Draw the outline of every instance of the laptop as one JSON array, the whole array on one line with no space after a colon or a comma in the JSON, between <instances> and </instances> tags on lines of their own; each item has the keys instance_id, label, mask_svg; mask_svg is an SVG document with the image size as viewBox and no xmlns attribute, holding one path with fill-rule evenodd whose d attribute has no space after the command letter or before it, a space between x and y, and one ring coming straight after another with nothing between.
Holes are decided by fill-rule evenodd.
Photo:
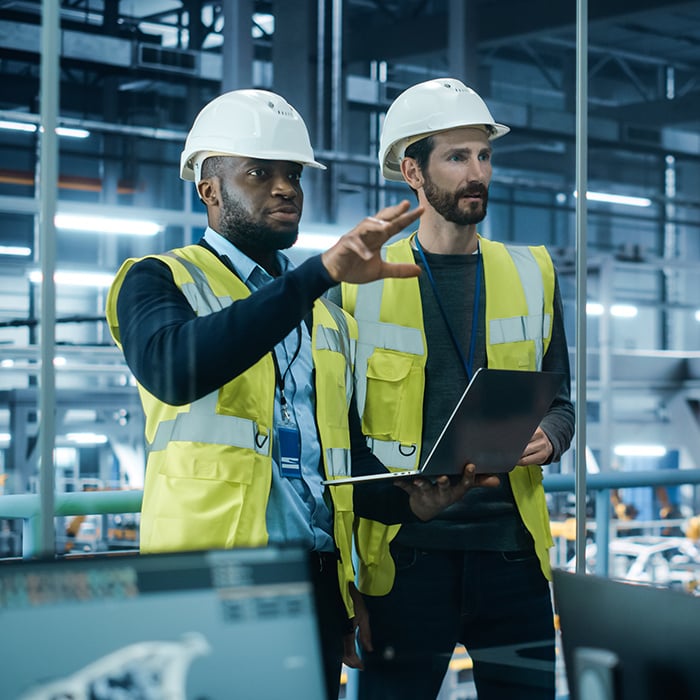
<instances>
[{"instance_id":1,"label":"laptop","mask_svg":"<svg viewBox=\"0 0 700 700\"><path fill-rule=\"evenodd\" d=\"M423 464L418 470L397 471L324 480L324 484L333 485L390 479L419 477L433 479L441 475L461 475L466 464L475 463L477 474L491 474L506 473L515 467L527 444L558 393L565 379L564 373L481 368L476 371Z\"/></svg>"},{"instance_id":2,"label":"laptop","mask_svg":"<svg viewBox=\"0 0 700 700\"><path fill-rule=\"evenodd\" d=\"M166 554L75 557L57 560L0 562L0 697L4 700L55 700L67 698L148 698L152 700L174 700L248 698L297 698L325 700L323 670L308 553L295 549L264 548Z\"/></svg>"},{"instance_id":3,"label":"laptop","mask_svg":"<svg viewBox=\"0 0 700 700\"><path fill-rule=\"evenodd\" d=\"M607 578L555 569L553 573L553 593L560 624L562 645L570 696L570 700L587 700L592 697L604 700L697 700L700 696L700 673L698 669L700 632L700 598L687 592L631 583Z\"/></svg>"}]
</instances>

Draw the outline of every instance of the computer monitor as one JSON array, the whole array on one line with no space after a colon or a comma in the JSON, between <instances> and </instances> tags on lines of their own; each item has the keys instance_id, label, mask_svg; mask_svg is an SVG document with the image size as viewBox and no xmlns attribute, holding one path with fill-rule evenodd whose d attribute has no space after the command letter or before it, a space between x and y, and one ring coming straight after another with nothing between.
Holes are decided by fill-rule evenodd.
<instances>
[{"instance_id":1,"label":"computer monitor","mask_svg":"<svg viewBox=\"0 0 700 700\"><path fill-rule=\"evenodd\" d=\"M635 584L596 576L555 570L553 584L554 599L560 622L562 645L571 700L697 700L700 696L700 598L680 591Z\"/></svg>"},{"instance_id":2,"label":"computer monitor","mask_svg":"<svg viewBox=\"0 0 700 700\"><path fill-rule=\"evenodd\" d=\"M84 557L43 562L33 561L0 562L0 697L4 700L126 699L173 700L239 700L297 698L319 700L324 697L323 670L308 555L301 550L265 548L167 554Z\"/></svg>"}]
</instances>

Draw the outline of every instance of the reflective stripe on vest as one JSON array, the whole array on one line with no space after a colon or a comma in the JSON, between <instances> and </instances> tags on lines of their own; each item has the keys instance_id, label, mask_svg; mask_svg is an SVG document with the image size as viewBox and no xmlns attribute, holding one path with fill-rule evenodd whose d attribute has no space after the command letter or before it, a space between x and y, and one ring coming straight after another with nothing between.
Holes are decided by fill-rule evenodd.
<instances>
[{"instance_id":1,"label":"reflective stripe on vest","mask_svg":"<svg viewBox=\"0 0 700 700\"><path fill-rule=\"evenodd\" d=\"M196 265L187 259L170 251L163 254L176 260L186 269L194 281L193 283L184 283L179 287L188 302L198 316L203 316L228 307L234 302L230 296L219 297L215 295L204 272Z\"/></svg>"},{"instance_id":2,"label":"reflective stripe on vest","mask_svg":"<svg viewBox=\"0 0 700 700\"><path fill-rule=\"evenodd\" d=\"M159 423L154 439L147 447L149 452L164 450L171 441L197 442L224 445L250 449L260 454L268 455L270 448L269 435L260 432L255 421L234 416L217 414L218 391L214 391L191 404L190 411L178 414L175 419Z\"/></svg>"},{"instance_id":3,"label":"reflective stripe on vest","mask_svg":"<svg viewBox=\"0 0 700 700\"><path fill-rule=\"evenodd\" d=\"M338 326L338 330L319 325L316 330L316 350L328 350L340 353L345 356L345 383L346 403L349 410L353 389L353 360L358 342L350 335L346 317L339 307L320 297L319 302L323 304L326 309ZM351 476L351 460L350 449L337 448L325 448L324 453L326 468L330 477Z\"/></svg>"},{"instance_id":4,"label":"reflective stripe on vest","mask_svg":"<svg viewBox=\"0 0 700 700\"><path fill-rule=\"evenodd\" d=\"M533 313L526 316L521 316L491 320L489 324L489 340L491 344L498 344L516 342L525 340L533 341L535 345L536 367L541 369L544 352L543 338L548 337L552 320L549 314ZM531 310L544 308L544 287L542 281L542 272L530 249L523 246L505 246L512 258L518 273L526 300L527 306Z\"/></svg>"},{"instance_id":5,"label":"reflective stripe on vest","mask_svg":"<svg viewBox=\"0 0 700 700\"><path fill-rule=\"evenodd\" d=\"M342 354L345 358L346 373L345 380L347 403L349 407L354 387L353 378L353 372L354 360L357 349L357 341L350 335L346 318L343 312L335 305L320 297L319 302L323 304L336 323L338 330L322 326L318 327L316 333L316 350L331 350Z\"/></svg>"},{"instance_id":6,"label":"reflective stripe on vest","mask_svg":"<svg viewBox=\"0 0 700 700\"><path fill-rule=\"evenodd\" d=\"M327 448L324 452L328 473L332 477L342 477L351 476L351 454L349 450L341 448Z\"/></svg>"},{"instance_id":7,"label":"reflective stripe on vest","mask_svg":"<svg viewBox=\"0 0 700 700\"><path fill-rule=\"evenodd\" d=\"M418 468L417 461L417 452L418 448L417 444L407 445L402 444L396 441L386 441L375 438L367 437L367 444L378 459L389 468L403 470L413 470Z\"/></svg>"}]
</instances>

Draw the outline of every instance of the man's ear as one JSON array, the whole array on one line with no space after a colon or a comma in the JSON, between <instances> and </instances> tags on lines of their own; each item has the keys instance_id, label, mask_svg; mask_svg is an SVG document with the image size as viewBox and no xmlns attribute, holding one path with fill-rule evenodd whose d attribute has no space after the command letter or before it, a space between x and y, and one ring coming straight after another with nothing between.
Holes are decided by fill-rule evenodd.
<instances>
[{"instance_id":1,"label":"man's ear","mask_svg":"<svg viewBox=\"0 0 700 700\"><path fill-rule=\"evenodd\" d=\"M196 186L200 200L207 206L215 206L220 203L219 190L220 180L216 177L211 177L209 178L203 178Z\"/></svg>"},{"instance_id":2,"label":"man's ear","mask_svg":"<svg viewBox=\"0 0 700 700\"><path fill-rule=\"evenodd\" d=\"M417 191L423 187L424 181L421 168L420 167L415 159L410 157L405 157L401 160L400 167L403 177L406 182L412 189Z\"/></svg>"}]
</instances>

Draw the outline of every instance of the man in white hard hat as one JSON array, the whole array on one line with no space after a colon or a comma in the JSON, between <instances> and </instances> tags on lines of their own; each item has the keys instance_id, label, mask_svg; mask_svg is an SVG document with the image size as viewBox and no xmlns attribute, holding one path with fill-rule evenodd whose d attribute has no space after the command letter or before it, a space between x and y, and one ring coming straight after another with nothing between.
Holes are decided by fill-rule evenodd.
<instances>
[{"instance_id":1,"label":"man in white hard hat","mask_svg":"<svg viewBox=\"0 0 700 700\"><path fill-rule=\"evenodd\" d=\"M554 629L549 587L550 569L548 549L552 544L540 466L559 459L571 442L575 418L570 398L569 366L560 295L551 259L544 247L502 245L479 236L476 228L486 215L491 174L492 141L510 130L495 121L480 96L457 79L446 78L419 83L399 95L387 111L380 142L379 162L385 179L405 181L416 194L423 212L416 232L388 246L383 255L389 262L416 263L424 272L419 278L388 280L365 286L342 284L342 304L358 321L357 394L363 429L373 451L389 469L416 469L422 463L474 372L480 367L564 372L568 379L526 448L518 467L500 479L500 488L474 489L431 521L389 526L361 518L357 525L357 547L360 557L359 588L365 594L372 636L363 635L365 669L359 680L359 700L431 700L437 696L455 646L464 643L472 658L479 700L554 698ZM522 670L530 658L535 668Z\"/></svg>"},{"instance_id":2,"label":"man in white hard hat","mask_svg":"<svg viewBox=\"0 0 700 700\"><path fill-rule=\"evenodd\" d=\"M357 328L353 318L320 296L340 280L361 283L386 277L418 275L415 264L388 264L379 255L381 244L419 216L420 208L410 211L407 201L364 219L330 249L295 268L280 251L294 244L304 201L300 183L303 167L324 168L315 159L305 125L298 112L279 95L264 90L239 90L220 95L201 110L189 132L181 159L181 178L195 182L198 195L207 208L208 226L200 242L161 254L127 260L118 271L106 302L110 329L137 381L145 414L148 449L139 543L143 552L297 544L312 551L328 697L337 700L343 645L353 611L354 573L351 555L353 507L391 522L429 517L459 496L477 480L467 468L460 483L423 484L409 492L391 488L381 491L382 510L378 510L370 488L353 500L352 486L324 489L322 479L385 469L367 449L354 405L352 374ZM347 664L359 664L352 642L346 653Z\"/></svg>"}]
</instances>

